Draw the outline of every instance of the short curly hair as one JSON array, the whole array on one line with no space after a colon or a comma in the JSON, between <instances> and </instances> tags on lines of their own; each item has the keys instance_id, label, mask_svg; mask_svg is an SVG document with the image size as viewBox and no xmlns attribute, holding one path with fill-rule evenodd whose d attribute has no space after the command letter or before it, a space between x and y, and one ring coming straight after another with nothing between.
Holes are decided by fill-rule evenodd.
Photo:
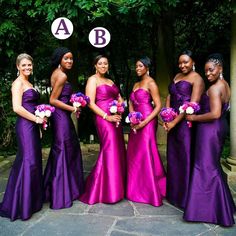
<instances>
[{"instance_id":1,"label":"short curly hair","mask_svg":"<svg viewBox=\"0 0 236 236\"><path fill-rule=\"evenodd\" d=\"M52 55L51 59L51 63L52 69L53 69L57 68L61 61L63 57L66 53L70 52L72 51L65 47L59 47L61 48L56 48Z\"/></svg>"}]
</instances>

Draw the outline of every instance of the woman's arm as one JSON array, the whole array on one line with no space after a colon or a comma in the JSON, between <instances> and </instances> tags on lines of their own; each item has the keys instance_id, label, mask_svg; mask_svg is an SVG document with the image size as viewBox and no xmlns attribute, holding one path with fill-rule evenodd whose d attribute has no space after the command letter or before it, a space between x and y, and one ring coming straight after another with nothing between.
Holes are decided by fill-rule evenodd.
<instances>
[{"instance_id":1,"label":"woman's arm","mask_svg":"<svg viewBox=\"0 0 236 236\"><path fill-rule=\"evenodd\" d=\"M205 85L203 80L200 75L196 73L196 74L193 78L193 84L192 82L193 86L192 89L191 100L189 101L194 102L200 103L199 102L200 100L205 88Z\"/></svg>"},{"instance_id":2,"label":"woman's arm","mask_svg":"<svg viewBox=\"0 0 236 236\"><path fill-rule=\"evenodd\" d=\"M34 122L42 124L44 120L43 118L37 117L33 114L25 109L22 105L23 89L23 85L20 80L15 80L12 85L11 91L12 93L12 97L13 111L19 115L20 116Z\"/></svg>"},{"instance_id":3,"label":"woman's arm","mask_svg":"<svg viewBox=\"0 0 236 236\"><path fill-rule=\"evenodd\" d=\"M186 118L188 121L207 122L217 119L221 116L222 108L221 91L219 87L220 86L216 86L212 85L210 89L208 90L208 94L210 102L210 112L204 114L194 115L187 115Z\"/></svg>"},{"instance_id":4,"label":"woman's arm","mask_svg":"<svg viewBox=\"0 0 236 236\"><path fill-rule=\"evenodd\" d=\"M166 99L166 107L170 107L170 95L169 93Z\"/></svg>"},{"instance_id":5,"label":"woman's arm","mask_svg":"<svg viewBox=\"0 0 236 236\"><path fill-rule=\"evenodd\" d=\"M67 78L66 74L60 74L58 73L57 77L53 86L53 89L50 96L50 104L63 110L66 110L72 112L76 112L77 110L76 108L70 105L64 103L58 99L62 91L63 87L67 80Z\"/></svg>"}]
</instances>

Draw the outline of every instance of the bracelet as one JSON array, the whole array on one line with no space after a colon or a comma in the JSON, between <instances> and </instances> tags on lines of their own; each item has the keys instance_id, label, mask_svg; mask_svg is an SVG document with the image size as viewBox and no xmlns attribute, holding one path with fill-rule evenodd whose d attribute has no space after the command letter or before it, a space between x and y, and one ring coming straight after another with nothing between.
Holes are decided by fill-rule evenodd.
<instances>
[{"instance_id":1,"label":"bracelet","mask_svg":"<svg viewBox=\"0 0 236 236\"><path fill-rule=\"evenodd\" d=\"M103 119L106 119L107 115L107 114L106 112L103 116Z\"/></svg>"},{"instance_id":2,"label":"bracelet","mask_svg":"<svg viewBox=\"0 0 236 236\"><path fill-rule=\"evenodd\" d=\"M74 109L73 113L76 113L77 112L77 108L75 106Z\"/></svg>"},{"instance_id":3,"label":"bracelet","mask_svg":"<svg viewBox=\"0 0 236 236\"><path fill-rule=\"evenodd\" d=\"M38 124L39 124L39 117L36 117L35 123Z\"/></svg>"}]
</instances>

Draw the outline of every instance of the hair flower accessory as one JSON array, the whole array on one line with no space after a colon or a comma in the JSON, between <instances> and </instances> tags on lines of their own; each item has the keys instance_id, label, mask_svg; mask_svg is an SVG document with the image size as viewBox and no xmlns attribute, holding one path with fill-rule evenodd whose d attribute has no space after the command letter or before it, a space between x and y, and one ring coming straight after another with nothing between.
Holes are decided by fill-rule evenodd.
<instances>
[{"instance_id":1,"label":"hair flower accessory","mask_svg":"<svg viewBox=\"0 0 236 236\"><path fill-rule=\"evenodd\" d=\"M200 110L200 105L198 103L194 102L185 102L184 104L179 107L179 112L181 113L185 113L189 115L196 113ZM192 122L188 121L187 122L189 127L191 128L192 126Z\"/></svg>"},{"instance_id":2,"label":"hair flower accessory","mask_svg":"<svg viewBox=\"0 0 236 236\"><path fill-rule=\"evenodd\" d=\"M49 118L51 116L52 112L56 111L55 110L55 107L52 106L47 104L41 104L37 106L36 105L35 115L38 117L43 118L41 119L45 118ZM47 123L46 119L42 124L44 130L46 130L48 126Z\"/></svg>"},{"instance_id":3,"label":"hair flower accessory","mask_svg":"<svg viewBox=\"0 0 236 236\"><path fill-rule=\"evenodd\" d=\"M123 102L118 102L118 100L113 100L113 101L109 103L109 110L111 114L117 114L122 115L120 114L124 113L125 109L125 103ZM116 122L116 127L120 126L119 125L119 122Z\"/></svg>"},{"instance_id":4,"label":"hair flower accessory","mask_svg":"<svg viewBox=\"0 0 236 236\"><path fill-rule=\"evenodd\" d=\"M140 123L143 119L143 116L141 112L133 111L134 112L130 112L126 118L126 120L125 118L126 123L131 123L132 125L136 125ZM132 132L137 133L136 129L134 128L131 129L134 131Z\"/></svg>"},{"instance_id":5,"label":"hair flower accessory","mask_svg":"<svg viewBox=\"0 0 236 236\"><path fill-rule=\"evenodd\" d=\"M167 107L163 107L165 108L162 108L160 112L160 116L163 122L170 122L176 118L178 114L177 113L173 108Z\"/></svg>"},{"instance_id":6,"label":"hair flower accessory","mask_svg":"<svg viewBox=\"0 0 236 236\"><path fill-rule=\"evenodd\" d=\"M70 101L73 105L75 108L84 107L88 104L90 103L90 98L82 93L81 92L77 92L77 93L72 94L70 100ZM80 112L81 111L77 111L76 113L76 117L79 118Z\"/></svg>"}]
</instances>

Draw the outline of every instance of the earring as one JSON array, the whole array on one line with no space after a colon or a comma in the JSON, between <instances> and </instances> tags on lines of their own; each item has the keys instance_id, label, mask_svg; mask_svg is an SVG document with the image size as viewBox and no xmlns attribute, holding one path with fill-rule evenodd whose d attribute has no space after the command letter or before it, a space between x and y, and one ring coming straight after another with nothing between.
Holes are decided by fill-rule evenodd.
<instances>
[{"instance_id":1,"label":"earring","mask_svg":"<svg viewBox=\"0 0 236 236\"><path fill-rule=\"evenodd\" d=\"M33 75L33 69L31 72L31 75Z\"/></svg>"},{"instance_id":2,"label":"earring","mask_svg":"<svg viewBox=\"0 0 236 236\"><path fill-rule=\"evenodd\" d=\"M219 76L220 80L224 79L223 78L223 76L222 71Z\"/></svg>"},{"instance_id":3,"label":"earring","mask_svg":"<svg viewBox=\"0 0 236 236\"><path fill-rule=\"evenodd\" d=\"M17 78L20 74L19 69L17 72Z\"/></svg>"},{"instance_id":4,"label":"earring","mask_svg":"<svg viewBox=\"0 0 236 236\"><path fill-rule=\"evenodd\" d=\"M149 75L149 70L147 70L147 75Z\"/></svg>"},{"instance_id":5,"label":"earring","mask_svg":"<svg viewBox=\"0 0 236 236\"><path fill-rule=\"evenodd\" d=\"M58 66L59 70L61 67L60 63Z\"/></svg>"},{"instance_id":6,"label":"earring","mask_svg":"<svg viewBox=\"0 0 236 236\"><path fill-rule=\"evenodd\" d=\"M193 64L192 69L192 71L195 71L195 64Z\"/></svg>"}]
</instances>

